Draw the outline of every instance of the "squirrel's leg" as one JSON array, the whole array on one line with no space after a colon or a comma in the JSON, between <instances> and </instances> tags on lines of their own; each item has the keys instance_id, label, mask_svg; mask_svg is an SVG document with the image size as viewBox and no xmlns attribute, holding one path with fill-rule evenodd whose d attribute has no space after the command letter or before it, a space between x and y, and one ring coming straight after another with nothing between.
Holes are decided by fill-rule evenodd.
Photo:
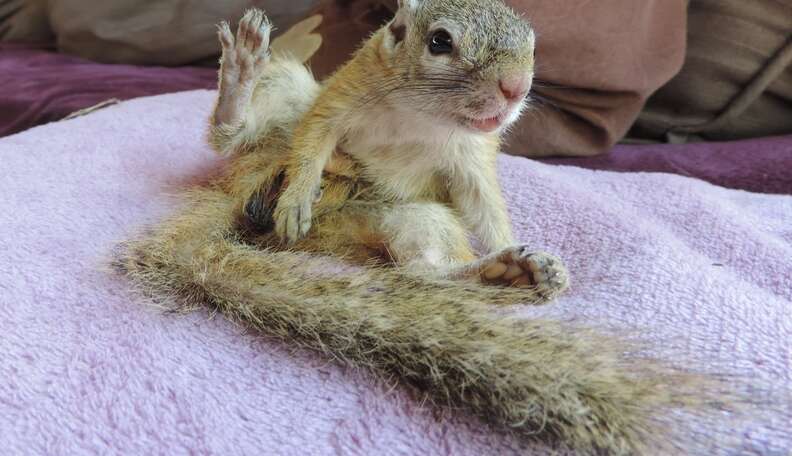
<instances>
[{"instance_id":1,"label":"squirrel's leg","mask_svg":"<svg viewBox=\"0 0 792 456\"><path fill-rule=\"evenodd\" d=\"M222 22L217 29L222 49L218 96L210 124L209 142L221 155L230 155L239 151L242 147L256 144L276 127L289 132L310 107L319 91L319 85L300 61L284 56L271 60L269 46L271 25L266 17L260 10L252 9L246 13L240 21L236 35L232 33L228 23Z\"/></svg>"},{"instance_id":2,"label":"squirrel's leg","mask_svg":"<svg viewBox=\"0 0 792 456\"><path fill-rule=\"evenodd\" d=\"M327 106L317 103L300 121L295 128L291 143L290 160L286 170L286 182L283 190L278 199L274 213L275 231L279 238L288 244L294 244L308 233L312 223L312 206L319 192L323 172L330 163L338 144L339 132L328 120Z\"/></svg>"},{"instance_id":3,"label":"squirrel's leg","mask_svg":"<svg viewBox=\"0 0 792 456\"><path fill-rule=\"evenodd\" d=\"M385 209L378 227L387 241L388 252L395 262L413 272L424 273L447 279L476 279L489 284L532 288L546 297L552 297L568 287L568 274L560 260L550 254L533 251L525 246L509 247L476 260L468 241L468 234L453 211L441 204L429 203L416 203L400 205Z\"/></svg>"},{"instance_id":4,"label":"squirrel's leg","mask_svg":"<svg viewBox=\"0 0 792 456\"><path fill-rule=\"evenodd\" d=\"M489 154L483 154L469 158L470 162L464 167L460 167L450 180L450 193L453 207L457 210L465 226L469 228L480 240L487 253L496 253L515 245L510 222L505 202L500 189L496 167L496 150L491 150Z\"/></svg>"},{"instance_id":5,"label":"squirrel's leg","mask_svg":"<svg viewBox=\"0 0 792 456\"><path fill-rule=\"evenodd\" d=\"M388 254L395 263L410 270L430 274L445 275L444 271L453 265L464 265L476 259L468 239L468 234L450 208L438 203L410 203L380 208L373 215L379 219L373 228L380 231L385 242Z\"/></svg>"}]
</instances>

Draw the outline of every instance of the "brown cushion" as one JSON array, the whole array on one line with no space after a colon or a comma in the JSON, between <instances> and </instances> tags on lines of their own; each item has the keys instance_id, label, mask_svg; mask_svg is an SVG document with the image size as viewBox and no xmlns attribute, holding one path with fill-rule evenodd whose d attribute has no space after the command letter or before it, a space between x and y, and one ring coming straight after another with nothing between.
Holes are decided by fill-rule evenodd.
<instances>
[{"instance_id":1,"label":"brown cushion","mask_svg":"<svg viewBox=\"0 0 792 456\"><path fill-rule=\"evenodd\" d=\"M537 60L537 84L535 92L542 100L531 113L524 116L511 135L509 151L531 156L564 155L594 155L605 151L622 138L634 121L650 94L674 76L681 66L684 57L686 0L601 0L594 2L586 0L513 0L508 2L531 21L538 33ZM319 29L325 43L311 61L312 67L319 76L326 75L347 58L364 37L388 19L395 5L395 0L337 0L323 3L319 9L326 19Z\"/></svg>"},{"instance_id":2,"label":"brown cushion","mask_svg":"<svg viewBox=\"0 0 792 456\"><path fill-rule=\"evenodd\" d=\"M180 0L162 0L142 2L138 0L117 0L102 2L91 0L61 0L49 3L50 22L57 37L58 47L61 51L103 63L123 63L172 66L207 60L216 61L219 49L215 26L221 20L237 20L248 7L255 6L263 7L280 30L285 30L303 16L315 4L317 0L196 0L187 2Z\"/></svg>"},{"instance_id":3,"label":"brown cushion","mask_svg":"<svg viewBox=\"0 0 792 456\"><path fill-rule=\"evenodd\" d=\"M689 14L688 53L683 69L672 81L653 96L636 126L633 135L655 139L666 139L679 142L691 139L723 140L772 135L792 132L792 0L692 0Z\"/></svg>"},{"instance_id":4,"label":"brown cushion","mask_svg":"<svg viewBox=\"0 0 792 456\"><path fill-rule=\"evenodd\" d=\"M42 43L51 44L54 38L47 18L47 0L0 0L0 41L7 42Z\"/></svg>"}]
</instances>

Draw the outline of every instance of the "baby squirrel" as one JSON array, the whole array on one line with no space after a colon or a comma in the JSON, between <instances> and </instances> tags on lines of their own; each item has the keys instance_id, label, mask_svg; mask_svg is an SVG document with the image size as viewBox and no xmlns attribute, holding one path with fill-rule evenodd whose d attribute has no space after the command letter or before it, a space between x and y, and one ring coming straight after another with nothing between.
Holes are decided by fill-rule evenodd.
<instances>
[{"instance_id":1,"label":"baby squirrel","mask_svg":"<svg viewBox=\"0 0 792 456\"><path fill-rule=\"evenodd\" d=\"M496 318L490 306L543 303L568 287L567 272L557 258L515 244L495 172L501 134L519 116L532 83L534 38L532 28L498 0L401 0L395 18L368 39L350 61L324 82L318 84L298 57L286 55L277 42L269 43L270 24L259 10L247 12L233 35L227 23L218 28L223 49L217 103L210 122L209 141L218 152L231 157L208 183L191 188L185 196L186 208L142 238L128 243L117 265L145 290L187 310L206 303L233 319L266 333L409 385L435 404L470 410L489 422L529 438L552 441L595 454L675 453L663 450L671 438L679 413L653 419L656 411L723 402L722 389L701 395L708 387L671 369L668 376L630 344L577 326L541 319ZM340 258L366 266L379 259L399 267L354 267L333 260ZM477 236L486 252L477 260L469 242L469 233Z\"/></svg>"},{"instance_id":2,"label":"baby squirrel","mask_svg":"<svg viewBox=\"0 0 792 456\"><path fill-rule=\"evenodd\" d=\"M234 35L226 22L218 27L222 50L218 100L211 119L209 141L220 154L234 156L235 175L227 180L227 189L239 199L239 215L256 225L275 229L259 233L257 242L366 259L383 257L405 269L446 279L471 278L494 284L530 288L549 299L568 287L568 274L561 261L548 253L536 252L515 242L495 169L503 132L522 114L531 87L534 68L535 33L529 24L499 0L400 0L395 17L370 37L345 65L322 83L316 81L300 60L287 55L269 54L269 38L272 26L260 10L250 10L241 20ZM477 259L468 240L471 232L483 245L485 255Z\"/></svg>"}]
</instances>

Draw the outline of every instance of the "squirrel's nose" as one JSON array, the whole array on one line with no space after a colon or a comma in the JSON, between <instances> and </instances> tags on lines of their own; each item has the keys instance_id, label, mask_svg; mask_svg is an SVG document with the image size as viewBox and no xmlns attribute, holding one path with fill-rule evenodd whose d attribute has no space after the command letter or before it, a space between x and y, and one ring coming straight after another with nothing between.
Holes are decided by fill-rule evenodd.
<instances>
[{"instance_id":1,"label":"squirrel's nose","mask_svg":"<svg viewBox=\"0 0 792 456\"><path fill-rule=\"evenodd\" d=\"M515 74L513 75L506 76L499 80L499 87L506 100L510 102L515 102L519 101L525 97L530 89L531 85L531 76L527 74Z\"/></svg>"}]
</instances>

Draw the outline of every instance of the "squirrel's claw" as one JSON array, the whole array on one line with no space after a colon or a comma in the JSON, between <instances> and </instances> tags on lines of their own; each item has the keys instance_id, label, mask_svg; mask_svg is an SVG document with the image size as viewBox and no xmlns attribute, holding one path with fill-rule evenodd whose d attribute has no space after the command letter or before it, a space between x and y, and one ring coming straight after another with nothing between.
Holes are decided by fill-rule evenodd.
<instances>
[{"instance_id":1,"label":"squirrel's claw","mask_svg":"<svg viewBox=\"0 0 792 456\"><path fill-rule=\"evenodd\" d=\"M288 204L284 206L280 200L275 211L275 227L276 233L283 243L288 245L292 245L305 236L311 228L311 200L295 204Z\"/></svg>"}]
</instances>

